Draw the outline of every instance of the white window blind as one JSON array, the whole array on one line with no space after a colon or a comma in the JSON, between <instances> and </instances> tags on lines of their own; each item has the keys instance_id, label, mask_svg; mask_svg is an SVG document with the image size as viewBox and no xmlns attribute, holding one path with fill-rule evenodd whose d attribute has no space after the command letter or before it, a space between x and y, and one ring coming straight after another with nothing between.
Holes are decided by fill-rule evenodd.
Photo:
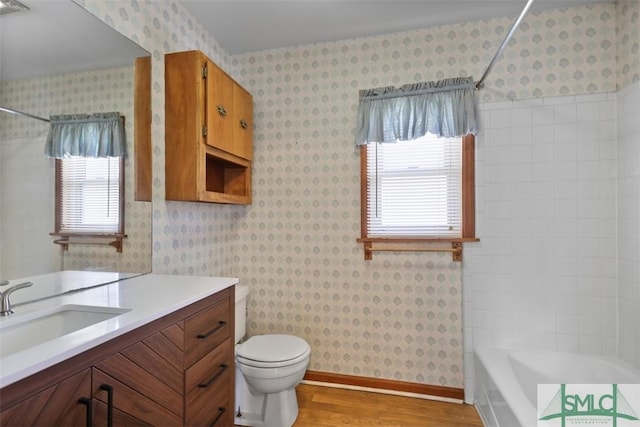
<instances>
[{"instance_id":1,"label":"white window blind","mask_svg":"<svg viewBox=\"0 0 640 427\"><path fill-rule=\"evenodd\" d=\"M58 192L57 233L97 233L102 234L111 233L115 234L121 232L121 175L122 159L113 157L101 158L70 157L59 160Z\"/></svg>"},{"instance_id":2,"label":"white window blind","mask_svg":"<svg viewBox=\"0 0 640 427\"><path fill-rule=\"evenodd\" d=\"M462 195L462 138L438 138L430 135L415 140L393 143L373 143L367 145L367 237L461 237Z\"/></svg>"}]
</instances>

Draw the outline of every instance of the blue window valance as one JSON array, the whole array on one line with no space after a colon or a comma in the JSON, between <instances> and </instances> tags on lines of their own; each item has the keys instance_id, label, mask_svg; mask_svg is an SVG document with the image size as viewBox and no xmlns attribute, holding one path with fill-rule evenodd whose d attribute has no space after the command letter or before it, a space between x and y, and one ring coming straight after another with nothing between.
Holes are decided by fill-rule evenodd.
<instances>
[{"instance_id":1,"label":"blue window valance","mask_svg":"<svg viewBox=\"0 0 640 427\"><path fill-rule=\"evenodd\" d=\"M63 158L72 156L87 157L126 157L126 143L124 127L124 119L116 111L106 113L62 115L50 116L50 127L45 146L45 154L50 157L57 158Z\"/></svg>"},{"instance_id":2,"label":"blue window valance","mask_svg":"<svg viewBox=\"0 0 640 427\"><path fill-rule=\"evenodd\" d=\"M471 76L438 81L403 85L400 89L392 86L360 91L360 100L357 116L356 145L362 145L374 142L391 142L411 140L422 137L428 133L443 137L454 137L477 133L477 125L475 107L475 84Z\"/></svg>"}]
</instances>

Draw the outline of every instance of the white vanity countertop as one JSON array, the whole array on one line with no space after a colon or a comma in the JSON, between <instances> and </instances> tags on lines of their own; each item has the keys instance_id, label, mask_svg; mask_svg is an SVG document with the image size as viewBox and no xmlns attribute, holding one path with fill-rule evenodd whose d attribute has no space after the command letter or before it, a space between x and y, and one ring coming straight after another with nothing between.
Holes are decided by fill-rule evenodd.
<instances>
[{"instance_id":1,"label":"white vanity countertop","mask_svg":"<svg viewBox=\"0 0 640 427\"><path fill-rule=\"evenodd\" d=\"M120 281L90 288L15 307L15 315L0 318L0 327L20 320L20 316L29 316L42 310L50 310L63 305L82 305L129 309L124 313L63 336L4 357L0 358L0 388L4 387L137 328L236 284L239 280L235 278L147 274ZM0 334L0 347L2 344L2 334ZM23 290L18 290L12 296L16 295Z\"/></svg>"}]
</instances>

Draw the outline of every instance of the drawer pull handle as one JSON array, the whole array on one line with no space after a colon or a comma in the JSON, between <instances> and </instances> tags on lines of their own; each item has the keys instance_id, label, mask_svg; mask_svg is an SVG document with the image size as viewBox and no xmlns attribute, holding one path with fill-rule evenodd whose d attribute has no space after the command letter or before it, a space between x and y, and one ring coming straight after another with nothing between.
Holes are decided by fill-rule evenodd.
<instances>
[{"instance_id":1,"label":"drawer pull handle","mask_svg":"<svg viewBox=\"0 0 640 427\"><path fill-rule=\"evenodd\" d=\"M245 119L241 119L240 121L240 125L242 129L247 129L248 127L248 123Z\"/></svg>"},{"instance_id":2,"label":"drawer pull handle","mask_svg":"<svg viewBox=\"0 0 640 427\"><path fill-rule=\"evenodd\" d=\"M222 117L224 118L225 117L227 113L226 110L223 105L218 105L217 108L218 114Z\"/></svg>"},{"instance_id":3,"label":"drawer pull handle","mask_svg":"<svg viewBox=\"0 0 640 427\"><path fill-rule=\"evenodd\" d=\"M205 339L207 338L214 333L225 326L228 323L225 321L219 321L217 326L208 332L204 334L201 334L197 335L197 338L200 339Z\"/></svg>"},{"instance_id":4,"label":"drawer pull handle","mask_svg":"<svg viewBox=\"0 0 640 427\"><path fill-rule=\"evenodd\" d=\"M107 391L107 427L113 427L113 386L106 384L101 384L99 388L102 390Z\"/></svg>"},{"instance_id":5,"label":"drawer pull handle","mask_svg":"<svg viewBox=\"0 0 640 427\"><path fill-rule=\"evenodd\" d=\"M225 411L225 408L223 407L219 407L218 409L219 413L210 425L210 427L213 427L220 420L223 415Z\"/></svg>"},{"instance_id":6,"label":"drawer pull handle","mask_svg":"<svg viewBox=\"0 0 640 427\"><path fill-rule=\"evenodd\" d=\"M87 407L86 418L86 423L87 427L93 427L93 423L92 416L93 412L92 405L92 399L84 397L80 397L82 398L79 398L78 403L85 405Z\"/></svg>"},{"instance_id":7,"label":"drawer pull handle","mask_svg":"<svg viewBox=\"0 0 640 427\"><path fill-rule=\"evenodd\" d=\"M207 388L228 368L228 364L222 364L221 363L220 368L212 378L207 382L198 384L198 387L203 388Z\"/></svg>"}]
</instances>

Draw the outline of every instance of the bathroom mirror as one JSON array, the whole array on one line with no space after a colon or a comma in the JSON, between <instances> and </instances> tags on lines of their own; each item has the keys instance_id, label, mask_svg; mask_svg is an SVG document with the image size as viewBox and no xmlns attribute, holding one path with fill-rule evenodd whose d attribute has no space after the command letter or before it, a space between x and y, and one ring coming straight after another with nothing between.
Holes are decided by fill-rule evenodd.
<instances>
[{"instance_id":1,"label":"bathroom mirror","mask_svg":"<svg viewBox=\"0 0 640 427\"><path fill-rule=\"evenodd\" d=\"M134 201L134 60L151 55L71 0L20 0L29 10L0 14L0 106L48 119L50 115L119 111L125 118L128 157L125 162L125 238L122 254L99 240L68 245L68 250L54 243L55 237L48 235L54 228L55 176L54 160L44 156L44 143L48 130L48 123L32 118L0 111L0 279L11 280L64 270L77 270L140 273L151 271L151 203Z\"/></svg>"}]
</instances>

